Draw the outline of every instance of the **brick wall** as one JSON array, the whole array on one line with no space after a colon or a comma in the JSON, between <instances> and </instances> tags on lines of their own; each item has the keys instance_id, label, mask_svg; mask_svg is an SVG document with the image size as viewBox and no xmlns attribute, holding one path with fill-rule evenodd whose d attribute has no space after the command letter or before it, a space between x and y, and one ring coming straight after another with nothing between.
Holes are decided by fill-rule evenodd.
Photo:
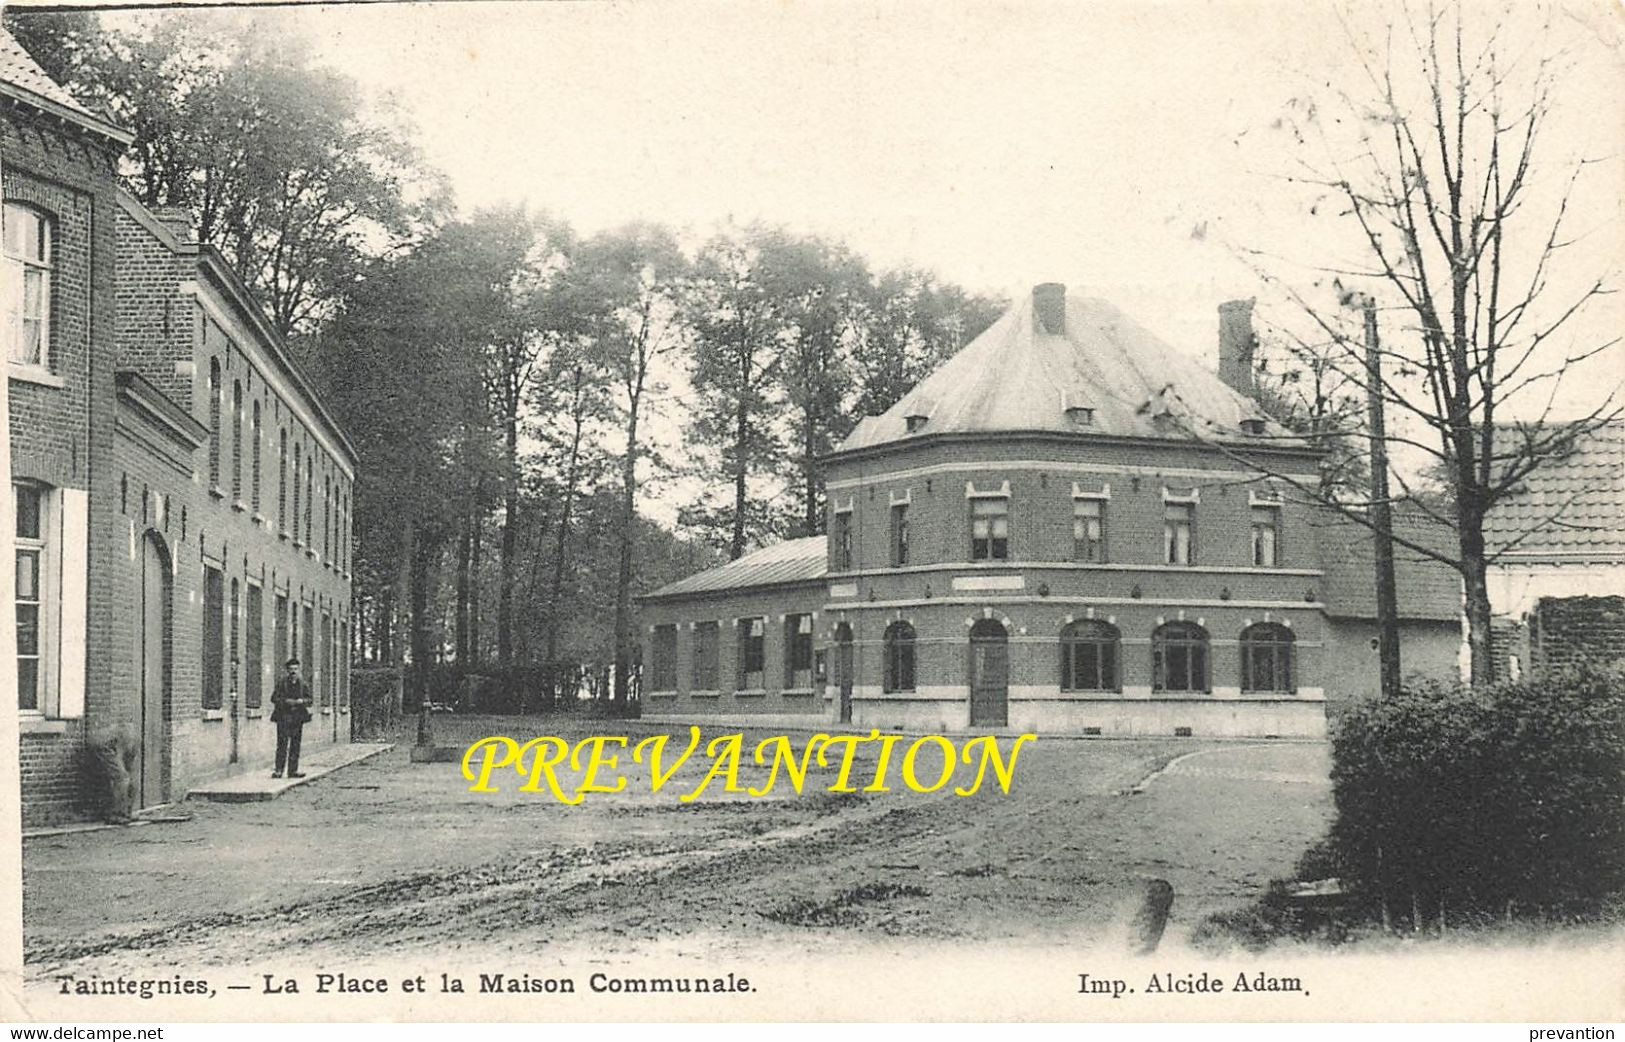
<instances>
[{"instance_id":1,"label":"brick wall","mask_svg":"<svg viewBox=\"0 0 1625 1042\"><path fill-rule=\"evenodd\" d=\"M1564 598L1546 597L1540 599L1528 620L1528 637L1530 649L1530 667L1532 671L1554 670L1575 665L1584 660L1604 664L1625 660L1625 597L1615 595Z\"/></svg>"},{"instance_id":2,"label":"brick wall","mask_svg":"<svg viewBox=\"0 0 1625 1042\"><path fill-rule=\"evenodd\" d=\"M23 107L12 106L0 113L0 153L4 154L5 199L25 202L49 213L54 221L49 377L43 382L13 378L10 384L12 475L89 493L88 558L85 719L30 721L20 739L25 823L31 825L75 816L83 811L78 799L78 760L86 724L110 706L113 607L107 565L114 551L108 534L115 483L112 466L114 347L113 277L115 257L112 147L95 137L84 137L60 123L32 118Z\"/></svg>"}]
</instances>

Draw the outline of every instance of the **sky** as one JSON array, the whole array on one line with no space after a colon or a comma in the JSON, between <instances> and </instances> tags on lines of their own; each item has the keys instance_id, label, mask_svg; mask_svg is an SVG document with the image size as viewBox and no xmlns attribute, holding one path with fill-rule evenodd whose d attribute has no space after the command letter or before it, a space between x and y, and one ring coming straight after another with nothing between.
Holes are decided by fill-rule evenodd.
<instances>
[{"instance_id":1,"label":"sky","mask_svg":"<svg viewBox=\"0 0 1625 1042\"><path fill-rule=\"evenodd\" d=\"M1363 89L1343 20L1322 0L915 3L770 0L671 3L474 3L330 5L254 14L266 30L311 36L321 57L409 115L428 161L448 174L463 210L517 201L566 219L587 234L641 217L702 235L722 222L761 220L842 240L878 265L919 264L974 290L1016 295L1045 280L1107 298L1177 347L1213 361L1219 302L1258 295L1265 323L1289 311L1260 274L1285 275L1319 297L1312 267L1348 253L1347 227L1326 208L1310 217L1302 188L1285 179L1304 163L1340 164L1337 117L1322 109L1328 143L1298 143L1279 121L1304 112L1292 100ZM1542 190L1556 190L1573 158L1592 158L1573 205L1573 277L1610 270L1621 285L1625 208L1625 18L1617 2L1572 0L1542 32L1514 26L1510 43L1565 48L1570 67L1543 145ZM1614 351L1570 388L1574 410L1588 405L1625 374L1625 351ZM1625 331L1625 309L1616 295L1577 327L1594 340ZM1357 35L1375 30L1377 5L1357 4L1350 28Z\"/></svg>"}]
</instances>

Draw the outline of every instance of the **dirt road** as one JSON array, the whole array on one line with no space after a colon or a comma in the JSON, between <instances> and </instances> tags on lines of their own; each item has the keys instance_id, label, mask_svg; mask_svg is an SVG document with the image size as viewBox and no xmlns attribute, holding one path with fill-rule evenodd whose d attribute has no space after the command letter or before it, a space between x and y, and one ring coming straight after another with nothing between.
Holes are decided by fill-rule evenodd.
<instances>
[{"instance_id":1,"label":"dirt road","mask_svg":"<svg viewBox=\"0 0 1625 1042\"><path fill-rule=\"evenodd\" d=\"M1171 931L1176 935L1209 911L1244 902L1290 865L1325 826L1330 810L1323 745L1042 739L1022 751L1013 794L823 794L755 800L720 798L689 803L633 791L569 807L531 793L470 794L455 764L410 765L404 746L260 805L191 804L192 821L33 839L25 845L25 939L29 978L257 964L294 950L307 962L448 951L682 948L726 955L758 946L835 946L880 938L965 938L1027 943L1089 939L1110 928L1124 888L1147 876L1168 879L1176 893ZM458 721L447 741L514 730L514 721ZM653 729L616 726L613 732L642 735ZM580 723L556 733L589 733Z\"/></svg>"}]
</instances>

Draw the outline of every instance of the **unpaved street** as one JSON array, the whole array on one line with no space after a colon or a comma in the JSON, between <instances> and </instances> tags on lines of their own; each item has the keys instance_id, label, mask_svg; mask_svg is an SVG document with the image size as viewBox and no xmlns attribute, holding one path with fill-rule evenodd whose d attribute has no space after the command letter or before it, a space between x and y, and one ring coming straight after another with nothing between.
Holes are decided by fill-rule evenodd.
<instances>
[{"instance_id":1,"label":"unpaved street","mask_svg":"<svg viewBox=\"0 0 1625 1042\"><path fill-rule=\"evenodd\" d=\"M307 962L510 948L532 952L681 945L706 955L757 946L827 947L874 938L963 938L1034 943L1089 940L1112 928L1125 888L1145 876L1168 879L1176 893L1171 931L1176 936L1209 911L1247 901L1321 833L1330 814L1325 747L1313 744L1217 744L1187 741L1089 741L1042 738L1022 751L1013 794L816 794L678 802L674 794L631 791L567 807L536 793L470 794L456 764L410 765L405 745L262 804L188 804L192 821L30 839L25 848L26 955L31 978L256 964L295 951ZM528 737L519 720L438 722L442 742L496 733ZM597 731L642 736L649 726L604 724ZM551 733L585 736L589 724L550 724Z\"/></svg>"}]
</instances>

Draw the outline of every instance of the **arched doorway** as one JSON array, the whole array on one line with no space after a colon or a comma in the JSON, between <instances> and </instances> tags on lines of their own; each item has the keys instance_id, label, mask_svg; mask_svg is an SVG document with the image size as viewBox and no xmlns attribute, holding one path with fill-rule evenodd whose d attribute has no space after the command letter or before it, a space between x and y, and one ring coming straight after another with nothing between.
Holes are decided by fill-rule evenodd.
<instances>
[{"instance_id":1,"label":"arched doorway","mask_svg":"<svg viewBox=\"0 0 1625 1042\"><path fill-rule=\"evenodd\" d=\"M140 588L141 614L137 648L141 682L140 721L140 752L137 779L137 804L142 807L153 806L167 801L167 762L169 731L167 708L170 674L171 577L168 554L157 534L149 532L142 541Z\"/></svg>"},{"instance_id":2,"label":"arched doorway","mask_svg":"<svg viewBox=\"0 0 1625 1042\"><path fill-rule=\"evenodd\" d=\"M1008 635L1004 626L996 620L982 618L971 628L969 661L970 721L971 727L1002 727L1008 725Z\"/></svg>"},{"instance_id":3,"label":"arched doorway","mask_svg":"<svg viewBox=\"0 0 1625 1042\"><path fill-rule=\"evenodd\" d=\"M852 720L852 700L854 677L853 633L849 624L843 622L836 627L836 663L839 704L839 722L849 724Z\"/></svg>"}]
</instances>

